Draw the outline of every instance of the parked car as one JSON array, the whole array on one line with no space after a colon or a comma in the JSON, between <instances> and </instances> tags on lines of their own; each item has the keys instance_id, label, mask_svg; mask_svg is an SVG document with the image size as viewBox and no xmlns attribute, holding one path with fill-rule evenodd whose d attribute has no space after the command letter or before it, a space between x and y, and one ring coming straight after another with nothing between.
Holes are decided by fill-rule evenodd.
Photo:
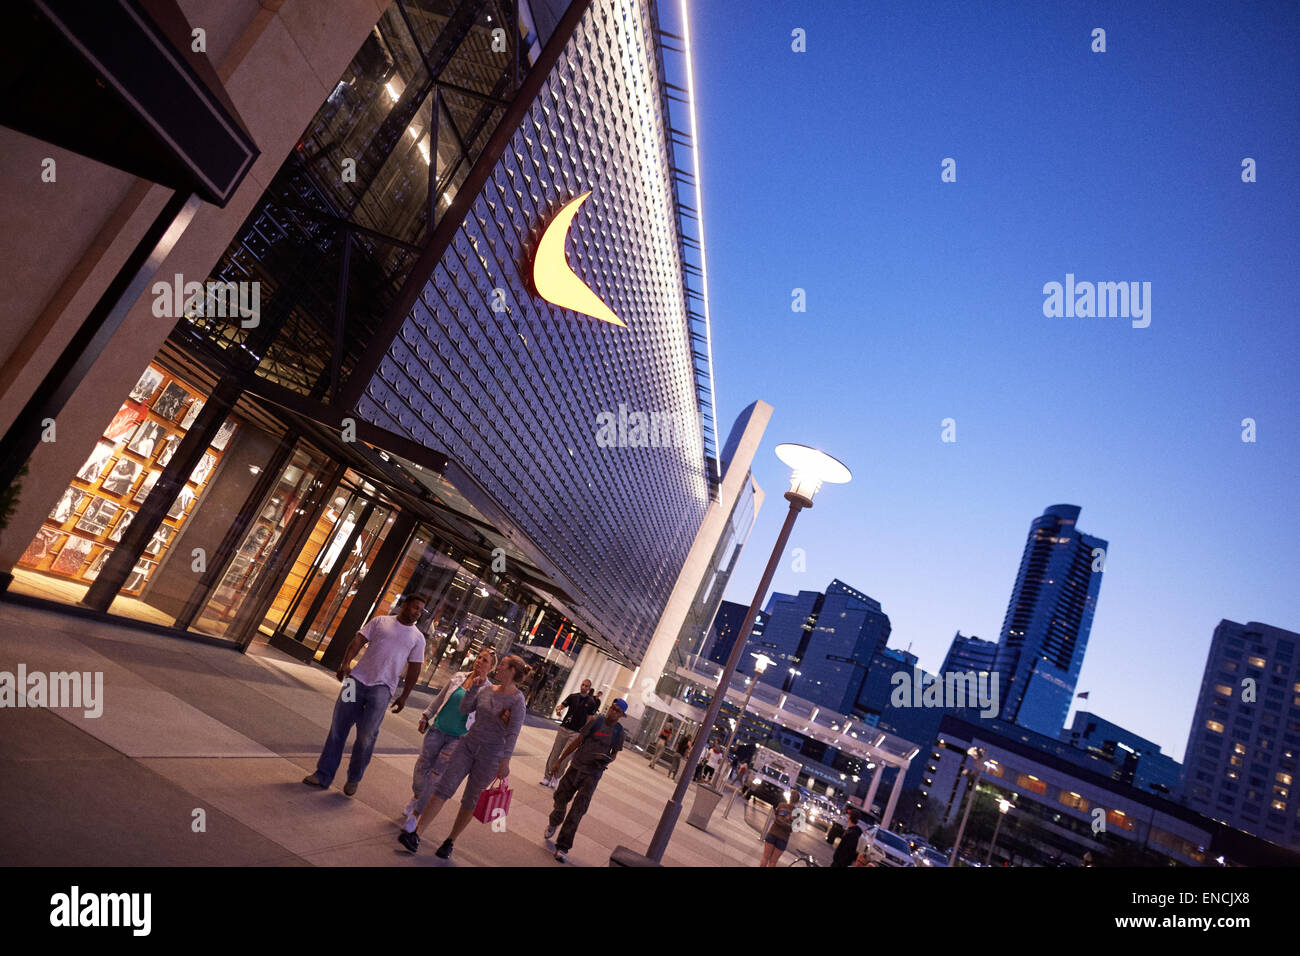
<instances>
[{"instance_id":1,"label":"parked car","mask_svg":"<svg viewBox=\"0 0 1300 956\"><path fill-rule=\"evenodd\" d=\"M868 854L877 862L884 866L901 867L915 866L916 862L911 855L911 849L906 839L879 826L873 826L866 833Z\"/></svg>"},{"instance_id":2,"label":"parked car","mask_svg":"<svg viewBox=\"0 0 1300 956\"><path fill-rule=\"evenodd\" d=\"M947 858L931 847L927 846L921 846L913 851L913 857L917 865L921 866L940 867L947 867L948 863Z\"/></svg>"},{"instance_id":3,"label":"parked car","mask_svg":"<svg viewBox=\"0 0 1300 956\"><path fill-rule=\"evenodd\" d=\"M742 789L742 797L746 799L753 796L774 806L790 798L792 792L788 775L772 767L765 767L753 774Z\"/></svg>"}]
</instances>

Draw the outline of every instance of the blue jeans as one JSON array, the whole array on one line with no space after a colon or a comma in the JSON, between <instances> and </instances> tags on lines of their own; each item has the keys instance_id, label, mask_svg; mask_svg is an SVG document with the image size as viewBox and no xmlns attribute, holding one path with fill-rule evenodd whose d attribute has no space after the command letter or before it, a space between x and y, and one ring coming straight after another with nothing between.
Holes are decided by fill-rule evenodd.
<instances>
[{"instance_id":1,"label":"blue jeans","mask_svg":"<svg viewBox=\"0 0 1300 956\"><path fill-rule=\"evenodd\" d=\"M349 782L359 782L369 764L382 722L392 694L386 685L365 685L350 677L344 683L334 709L330 731L317 764L316 773L326 787L331 783L341 761L343 749L354 725L357 729L356 738L351 752L347 777ZM345 700L345 696L354 697L351 701ZM350 695L348 690L350 686L354 688Z\"/></svg>"}]
</instances>

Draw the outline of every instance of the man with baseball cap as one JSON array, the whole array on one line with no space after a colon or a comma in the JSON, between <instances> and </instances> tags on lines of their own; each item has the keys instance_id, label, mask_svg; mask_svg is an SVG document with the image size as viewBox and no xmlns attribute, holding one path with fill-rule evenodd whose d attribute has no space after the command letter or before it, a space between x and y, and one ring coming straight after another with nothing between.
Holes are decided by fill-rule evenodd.
<instances>
[{"instance_id":1,"label":"man with baseball cap","mask_svg":"<svg viewBox=\"0 0 1300 956\"><path fill-rule=\"evenodd\" d=\"M572 846L580 820L587 810L601 775L623 746L624 730L618 723L627 711L627 703L622 699L614 699L603 716L593 716L578 735L566 745L559 758L545 769L553 776L565 759L572 755L572 761L557 788L544 839L549 842L559 828L554 858L562 863Z\"/></svg>"}]
</instances>

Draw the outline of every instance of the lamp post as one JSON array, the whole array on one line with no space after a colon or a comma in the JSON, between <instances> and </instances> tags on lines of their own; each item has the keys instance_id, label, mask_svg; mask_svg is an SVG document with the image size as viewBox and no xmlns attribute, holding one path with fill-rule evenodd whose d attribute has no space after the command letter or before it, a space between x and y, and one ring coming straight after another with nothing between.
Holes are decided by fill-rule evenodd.
<instances>
[{"instance_id":1,"label":"lamp post","mask_svg":"<svg viewBox=\"0 0 1300 956\"><path fill-rule=\"evenodd\" d=\"M982 748L971 746L967 751L967 755L972 758L974 765L971 769L964 768L963 772L972 776L971 786L959 828L949 860L949 866L954 867L959 852L970 810L974 800L980 774L979 763L985 752Z\"/></svg>"},{"instance_id":2,"label":"lamp post","mask_svg":"<svg viewBox=\"0 0 1300 956\"><path fill-rule=\"evenodd\" d=\"M840 462L818 450L798 444L781 444L774 449L778 457L792 469L791 486L784 497L791 503L785 520L731 652L720 676L718 686L678 779L673 795L667 803L649 845L646 856L657 863L661 861L681 810L684 797L707 740L717 719L732 677L746 646L748 637L800 511L813 506L813 498L823 483L847 483L851 477L849 469Z\"/></svg>"},{"instance_id":3,"label":"lamp post","mask_svg":"<svg viewBox=\"0 0 1300 956\"><path fill-rule=\"evenodd\" d=\"M986 865L991 865L991 860L998 836L1002 820L1013 806L1010 801L1004 798L999 798L999 815L996 822L994 832L986 858Z\"/></svg>"},{"instance_id":4,"label":"lamp post","mask_svg":"<svg viewBox=\"0 0 1300 956\"><path fill-rule=\"evenodd\" d=\"M729 752L731 747L735 740L751 699L753 690L759 678L765 673L767 668L775 660L762 653L750 655L755 658L755 676L750 680L744 700L741 705L740 711L736 724L724 746L724 752Z\"/></svg>"}]
</instances>

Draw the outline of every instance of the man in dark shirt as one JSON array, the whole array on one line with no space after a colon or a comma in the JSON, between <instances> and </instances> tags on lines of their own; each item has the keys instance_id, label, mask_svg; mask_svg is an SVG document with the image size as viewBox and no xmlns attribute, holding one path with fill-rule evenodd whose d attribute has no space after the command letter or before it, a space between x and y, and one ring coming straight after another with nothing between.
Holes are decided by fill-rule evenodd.
<instances>
[{"instance_id":1,"label":"man in dark shirt","mask_svg":"<svg viewBox=\"0 0 1300 956\"><path fill-rule=\"evenodd\" d=\"M568 761L557 760L565 746L572 740L577 737L588 721L597 711L599 704L598 699L592 695L592 684L590 680L582 680L579 693L570 694L556 709L557 716L563 710L567 709L567 713L562 721L551 750L544 766L544 776L540 784L554 788L558 783ZM550 767L554 764L558 766L558 772L551 774Z\"/></svg>"},{"instance_id":2,"label":"man in dark shirt","mask_svg":"<svg viewBox=\"0 0 1300 956\"><path fill-rule=\"evenodd\" d=\"M574 841L580 820L587 810L601 775L622 748L624 733L619 721L626 712L627 702L615 698L603 716L593 717L578 735L567 744L561 755L562 760L572 755L572 764L559 782L544 838L548 842L559 828L555 857L558 862L563 862ZM552 765L547 771L555 774L557 765Z\"/></svg>"},{"instance_id":3,"label":"man in dark shirt","mask_svg":"<svg viewBox=\"0 0 1300 956\"><path fill-rule=\"evenodd\" d=\"M852 867L858 856L858 846L863 829L860 823L860 813L857 808L850 806L845 810L849 823L834 851L831 867Z\"/></svg>"}]
</instances>

